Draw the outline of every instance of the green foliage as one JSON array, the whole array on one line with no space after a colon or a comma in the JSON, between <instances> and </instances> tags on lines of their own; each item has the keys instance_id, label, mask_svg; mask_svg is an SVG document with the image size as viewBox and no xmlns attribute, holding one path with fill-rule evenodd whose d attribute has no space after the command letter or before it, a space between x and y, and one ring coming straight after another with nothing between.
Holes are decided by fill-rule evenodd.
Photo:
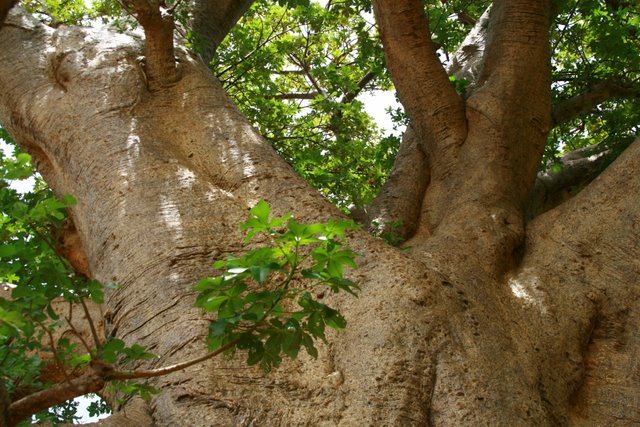
<instances>
[{"instance_id":1,"label":"green foliage","mask_svg":"<svg viewBox=\"0 0 640 427\"><path fill-rule=\"evenodd\" d=\"M152 395L160 393L160 391L149 384L145 382L131 381L112 381L107 388L112 392L117 392L124 396L120 399L118 399L118 403L122 404L123 403L132 396L136 395L140 396L143 400L148 401L150 400Z\"/></svg>"},{"instance_id":2,"label":"green foliage","mask_svg":"<svg viewBox=\"0 0 640 427\"><path fill-rule=\"evenodd\" d=\"M466 93L467 87L469 83L467 80L463 79L457 79L455 76L451 75L453 76L449 76L449 80L453 85L458 93L464 96Z\"/></svg>"},{"instance_id":3,"label":"green foliage","mask_svg":"<svg viewBox=\"0 0 640 427\"><path fill-rule=\"evenodd\" d=\"M11 299L0 298L0 373L9 394L20 383L36 381L40 362L34 351L53 351L52 347L43 344L43 338L58 326L58 317L51 308L52 299L60 297L70 301L75 300L81 295L89 295L86 279L75 275L55 252L55 230L62 225L65 215L65 209L76 202L69 195L61 201L40 184L36 185L37 192L21 194L8 186L8 180L25 179L32 174L29 155L16 151L14 157L0 157L0 281L6 289L11 289Z\"/></svg>"},{"instance_id":4,"label":"green foliage","mask_svg":"<svg viewBox=\"0 0 640 427\"><path fill-rule=\"evenodd\" d=\"M34 423L40 423L44 424L49 423L54 425L63 424L73 424L80 420L76 415L78 407L78 402L70 400L63 403L34 414L33 419ZM21 426L27 426L33 424L27 420L19 424Z\"/></svg>"},{"instance_id":5,"label":"green foliage","mask_svg":"<svg viewBox=\"0 0 640 427\"><path fill-rule=\"evenodd\" d=\"M386 242L388 245L399 247L405 240L400 233L396 232L403 227L402 221L386 222L382 224L375 220L370 224L374 230L372 234Z\"/></svg>"},{"instance_id":6,"label":"green foliage","mask_svg":"<svg viewBox=\"0 0 640 427\"><path fill-rule=\"evenodd\" d=\"M67 25L85 25L89 24L90 20L97 17L97 11L91 7L87 6L87 3L83 0L27 0L22 2L23 7L34 14L47 24L52 26Z\"/></svg>"},{"instance_id":7,"label":"green foliage","mask_svg":"<svg viewBox=\"0 0 640 427\"><path fill-rule=\"evenodd\" d=\"M258 0L220 46L212 68L241 109L280 154L304 177L323 194L340 207L345 208L351 204L362 206L371 201L390 170L399 142L396 136L384 136L374 120L366 112L357 95L374 90L391 88L384 64L382 49L371 14L364 13L371 7L367 2L349 0L329 3L325 8L316 2L292 8L284 7L273 1Z\"/></svg>"},{"instance_id":8,"label":"green foliage","mask_svg":"<svg viewBox=\"0 0 640 427\"><path fill-rule=\"evenodd\" d=\"M456 50L473 25L475 20L479 19L491 2L486 0L477 1L459 0L451 0L438 2L428 1L423 1L427 8L430 29L432 34L432 38L445 60L449 61L449 56Z\"/></svg>"},{"instance_id":9,"label":"green foliage","mask_svg":"<svg viewBox=\"0 0 640 427\"><path fill-rule=\"evenodd\" d=\"M395 136L383 134L358 99L359 94L378 89L392 89L384 63L383 53L371 12L370 0L331 1L323 4L308 0L258 0L222 44L211 66L241 109L282 156L306 179L339 207L364 206L372 200L390 170L400 140ZM609 80L639 91L640 47L638 32L640 25L640 6L635 2L589 0L554 2L554 18L551 28L552 66L552 94L554 104L585 92L599 82ZM619 153L638 135L640 122L640 99L636 96L602 103L590 113L556 127L550 135L542 163L543 168L556 164L560 155L575 149L596 144ZM491 2L485 1L450 0L439 2L425 1L431 33L441 59L447 64L460 43ZM24 4L49 24L86 24L98 17L123 31L138 25L116 0L98 0L89 8L80 0L29 0ZM188 28L189 2L179 2L173 13L186 32L189 46L196 51L206 42ZM460 93L465 93L467 81L451 81ZM401 111L391 114L398 124L405 121ZM166 1L167 7L174 7L175 1Z\"/></svg>"},{"instance_id":10,"label":"green foliage","mask_svg":"<svg viewBox=\"0 0 640 427\"><path fill-rule=\"evenodd\" d=\"M552 26L553 71L552 97L555 104L586 92L599 82L610 81L640 93L640 43L638 31L640 27L640 6L635 2L603 2L596 0L562 2ZM573 150L597 144L620 154L640 133L640 97L634 97L613 99L599 105L590 113L556 127L550 135L542 165L553 164L556 157Z\"/></svg>"},{"instance_id":11,"label":"green foliage","mask_svg":"<svg viewBox=\"0 0 640 427\"><path fill-rule=\"evenodd\" d=\"M111 410L104 400L100 399L97 395L90 394L84 397L93 399L87 408L87 411L91 417L96 417L105 414L110 414Z\"/></svg>"},{"instance_id":12,"label":"green foliage","mask_svg":"<svg viewBox=\"0 0 640 427\"><path fill-rule=\"evenodd\" d=\"M129 347L120 339L110 338L99 350L99 356L102 361L110 364L114 364L120 360L121 363L139 360L149 360L157 358L157 356L151 353L147 352L145 347L135 344Z\"/></svg>"},{"instance_id":13,"label":"green foliage","mask_svg":"<svg viewBox=\"0 0 640 427\"><path fill-rule=\"evenodd\" d=\"M295 359L302 347L313 357L317 357L316 339L326 340L325 327L343 330L347 322L338 311L320 302L327 288L332 292L345 291L355 296L359 286L343 276L345 267L356 268L355 258L357 254L340 243L346 231L357 227L352 221L339 221L331 220L326 223L301 224L289 215L271 218L269 204L261 200L250 212L250 218L240 226L246 233L245 244L259 237L264 246L253 247L238 257L232 257L215 262L214 268L223 272L219 275L203 279L194 287L199 293L195 305L218 316L209 326L208 349L215 351L233 343L230 353L236 348L247 351L248 365L260 364L266 372L282 363L282 354Z\"/></svg>"},{"instance_id":14,"label":"green foliage","mask_svg":"<svg viewBox=\"0 0 640 427\"><path fill-rule=\"evenodd\" d=\"M52 302L58 298L77 303L81 297L100 302L102 298L102 287L98 283L77 275L65 261L61 260L55 250L56 235L66 216L66 208L76 203L70 195L59 200L37 179L33 192L21 194L7 185L11 181L27 179L34 175L29 156L16 149L12 156L5 157L0 151L0 281L4 289L0 302L0 379L10 396L22 393L22 390L37 390L49 387L39 376L44 364L39 355L49 354L71 373L88 363L91 359L88 354L78 353L77 346L64 337L55 343L51 338L56 329L66 322L52 310ZM37 422L66 423L76 421L77 402L67 401L34 415ZM0 138L10 142L9 136L0 128Z\"/></svg>"},{"instance_id":15,"label":"green foliage","mask_svg":"<svg viewBox=\"0 0 640 427\"><path fill-rule=\"evenodd\" d=\"M246 232L246 244L259 238L271 243L263 247L253 247L240 256L216 262L214 268L224 271L221 275L201 280L195 287L200 292L196 305L217 315L217 320L211 324L207 343L211 352L231 343L231 350L247 350L248 364L259 364L267 371L281 363L283 355L295 359L302 347L313 357L317 356L316 339L326 340L325 327L342 330L347 322L339 312L318 301L325 295L321 287L334 292L345 291L354 295L359 286L342 276L346 267L355 268L355 253L341 244L346 232L356 227L352 221L329 221L323 224L301 224L289 215L272 218L268 204L260 202L250 212L250 217L240 228ZM53 310L54 300L62 299L71 303L81 303L84 298L99 304L104 301L104 285L76 274L71 266L56 254L56 236L66 217L66 209L76 203L72 197L56 198L39 182L35 192L22 194L8 186L9 180L24 179L33 175L29 156L16 150L12 157L0 156L0 280L11 292L0 297L0 378L10 397L27 390L31 392L51 387L39 377L44 365L40 355L50 355L70 377L93 363L114 367L157 358L139 344L126 345L124 341L113 337L94 346L83 342L83 347L67 338L53 339L57 328L68 325L68 321ZM77 402L67 401L35 415L37 420L56 424L75 421ZM110 383L110 387L125 399L136 394L147 400L158 391L147 383L119 379ZM90 411L97 414L108 411L105 402L95 402Z\"/></svg>"}]
</instances>

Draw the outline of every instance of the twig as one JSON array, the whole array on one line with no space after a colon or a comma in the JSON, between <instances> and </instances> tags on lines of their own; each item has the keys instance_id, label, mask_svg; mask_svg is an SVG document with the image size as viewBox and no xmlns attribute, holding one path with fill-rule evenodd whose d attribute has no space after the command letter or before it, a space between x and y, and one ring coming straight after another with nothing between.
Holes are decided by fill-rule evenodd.
<instances>
[{"instance_id":1,"label":"twig","mask_svg":"<svg viewBox=\"0 0 640 427\"><path fill-rule=\"evenodd\" d=\"M178 0L174 3L175 4L168 9L167 8L167 13L172 14L175 10L180 4L182 1L183 0Z\"/></svg>"},{"instance_id":2,"label":"twig","mask_svg":"<svg viewBox=\"0 0 640 427\"><path fill-rule=\"evenodd\" d=\"M180 363L146 371L114 371L107 373L105 380L113 380L136 379L149 378L161 376L184 369L212 358L235 346L240 340L234 340L212 352L186 362Z\"/></svg>"},{"instance_id":3,"label":"twig","mask_svg":"<svg viewBox=\"0 0 640 427\"><path fill-rule=\"evenodd\" d=\"M92 359L95 359L96 357L95 353L93 352L91 348L86 341L71 322L70 318L66 317L65 318L65 319L74 334L81 342L85 348L89 353L92 357Z\"/></svg>"},{"instance_id":4,"label":"twig","mask_svg":"<svg viewBox=\"0 0 640 427\"><path fill-rule=\"evenodd\" d=\"M64 376L65 380L69 380L69 377L61 362L60 358L58 354L53 336L51 332L42 322L37 320L36 322L40 325L40 327L44 329L49 339L51 347L51 351L53 354L55 363Z\"/></svg>"},{"instance_id":5,"label":"twig","mask_svg":"<svg viewBox=\"0 0 640 427\"><path fill-rule=\"evenodd\" d=\"M96 348L100 347L100 343L96 329L93 321L87 306L82 296L80 296L80 301L84 312L87 319Z\"/></svg>"}]
</instances>

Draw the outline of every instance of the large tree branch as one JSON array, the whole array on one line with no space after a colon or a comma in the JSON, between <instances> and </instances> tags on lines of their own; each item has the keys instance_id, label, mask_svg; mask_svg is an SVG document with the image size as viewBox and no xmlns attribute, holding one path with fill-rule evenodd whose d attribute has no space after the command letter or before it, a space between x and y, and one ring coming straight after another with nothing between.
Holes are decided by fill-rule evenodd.
<instances>
[{"instance_id":1,"label":"large tree branch","mask_svg":"<svg viewBox=\"0 0 640 427\"><path fill-rule=\"evenodd\" d=\"M459 158L460 164L468 168L481 159L490 167L476 178L477 196L482 198L485 205L499 204L517 216L521 215L525 207L534 182L549 130L551 113L550 94L549 5L547 0L501 0L493 3L489 16L489 28L482 66L477 81L477 88L467 100L467 117L470 129L464 151Z\"/></svg>"},{"instance_id":2,"label":"large tree branch","mask_svg":"<svg viewBox=\"0 0 640 427\"><path fill-rule=\"evenodd\" d=\"M255 0L194 0L191 12L191 26L197 37L202 42L200 54L204 62L208 63L212 60L219 45L237 22L246 12Z\"/></svg>"},{"instance_id":3,"label":"large tree branch","mask_svg":"<svg viewBox=\"0 0 640 427\"><path fill-rule=\"evenodd\" d=\"M611 158L612 152L599 146L591 146L576 150L567 154L561 158L562 169L558 172L547 172L538 174L527 210L526 217L529 220L559 205L568 199L574 196L598 176Z\"/></svg>"},{"instance_id":4,"label":"large tree branch","mask_svg":"<svg viewBox=\"0 0 640 427\"><path fill-rule=\"evenodd\" d=\"M464 103L451 84L445 71L437 56L429 31L428 20L422 4L419 0L374 0L373 5L381 36L388 68L400 99L408 114L416 131L420 138L429 157L445 157L449 147L462 144L466 135L466 121L464 111Z\"/></svg>"},{"instance_id":5,"label":"large tree branch","mask_svg":"<svg viewBox=\"0 0 640 427\"><path fill-rule=\"evenodd\" d=\"M105 385L104 375L91 369L89 372L77 378L67 381L48 389L29 395L10 404L8 410L7 422L9 426L13 426L23 420L28 419L31 415L65 401L89 393L94 393L100 391Z\"/></svg>"},{"instance_id":6,"label":"large tree branch","mask_svg":"<svg viewBox=\"0 0 640 427\"><path fill-rule=\"evenodd\" d=\"M468 84L465 95L467 97L471 95L478 84L478 81L482 68L487 40L490 11L490 6L477 21L474 26L454 53L447 69L447 73L454 76L459 80L466 80Z\"/></svg>"},{"instance_id":7,"label":"large tree branch","mask_svg":"<svg viewBox=\"0 0 640 427\"><path fill-rule=\"evenodd\" d=\"M149 87L153 89L175 83L179 78L177 64L175 59L173 38L174 25L173 16L152 0L127 0L126 3L132 7L137 20L144 29L145 37L145 70Z\"/></svg>"},{"instance_id":8,"label":"large tree branch","mask_svg":"<svg viewBox=\"0 0 640 427\"><path fill-rule=\"evenodd\" d=\"M552 114L552 118L554 126L567 122L579 116L591 112L593 108L609 99L627 97L640 97L640 90L611 80L606 80L593 85L590 89L585 92L570 98L560 103L554 107Z\"/></svg>"},{"instance_id":9,"label":"large tree branch","mask_svg":"<svg viewBox=\"0 0 640 427\"><path fill-rule=\"evenodd\" d=\"M478 82L486 88L477 97L477 103L474 97L470 98L473 108L482 108L478 105L482 102L492 104L491 99L508 99L510 104L494 110L491 119L499 125L512 125L516 115L529 117L545 135L549 131L550 92L550 61L549 38L550 7L548 0L504 0L495 2L491 8L489 22L490 34L486 48L485 59Z\"/></svg>"},{"instance_id":10,"label":"large tree branch","mask_svg":"<svg viewBox=\"0 0 640 427\"><path fill-rule=\"evenodd\" d=\"M377 196L368 208L363 218L355 218L364 222L378 234L387 233L396 234L404 240L413 235L417 227L422 203L422 197L429 182L429 171L427 159L422 151L420 144L411 126L409 126L405 132L390 175Z\"/></svg>"},{"instance_id":11,"label":"large tree branch","mask_svg":"<svg viewBox=\"0 0 640 427\"><path fill-rule=\"evenodd\" d=\"M572 419L568 424L574 425L588 420L590 425L610 425L613 421L623 425L637 425L639 411L635 405L612 405L611 402L637 402L640 388L640 376L628 374L637 368L637 355L640 351L640 337L637 333L640 322L640 310L637 302L640 297L640 206L637 196L640 192L640 138L629 147L601 174L578 195L535 219L528 226L526 254L517 273L510 283L520 285L519 295L536 302L549 320L558 323L556 327L564 334L563 343L577 336L581 345L565 353L564 360L555 360L539 369L548 372L558 371L562 363L574 363L579 375L567 403ZM558 345L557 335L550 335L547 346ZM551 313L564 313L560 317Z\"/></svg>"}]
</instances>

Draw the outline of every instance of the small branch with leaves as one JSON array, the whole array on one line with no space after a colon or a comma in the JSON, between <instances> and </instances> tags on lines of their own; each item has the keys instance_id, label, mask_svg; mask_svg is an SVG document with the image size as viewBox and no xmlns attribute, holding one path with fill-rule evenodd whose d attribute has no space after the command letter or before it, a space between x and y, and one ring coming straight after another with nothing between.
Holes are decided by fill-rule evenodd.
<instances>
[{"instance_id":1,"label":"small branch with leaves","mask_svg":"<svg viewBox=\"0 0 640 427\"><path fill-rule=\"evenodd\" d=\"M272 219L268 204L262 200L250 212L250 218L240 226L246 232L245 245L259 235L266 246L252 248L239 256L217 261L214 266L221 274L203 279L194 286L199 293L195 305L207 313L214 313L217 319L210 324L207 337L208 353L187 361L151 370L120 370L115 367L125 362L150 360L158 358L139 344L128 346L120 339L112 338L104 342L100 340L85 300L87 296L96 302L102 302L102 289L96 289L97 282L86 280L87 289L74 285L75 300L82 308L96 347L92 348L67 318L68 323L88 353L83 356L73 355L73 346L61 341L56 344L51 333L47 335L57 363L62 370L67 365L82 373L72 380L68 375L60 383L23 396L8 405L6 418L10 427L40 411L86 393L99 392L108 383L125 395L137 394L147 399L157 392L151 385L132 381L162 376L191 367L224 353L230 354L238 350L246 351L248 365L258 364L267 372L280 365L283 355L295 359L302 347L314 358L319 354L313 342L319 338L326 342L325 327L341 330L346 326L346 320L338 311L318 301L324 297L326 288L333 292L345 291L355 296L359 289L356 284L343 276L345 267L356 267L355 258L357 254L341 244L347 230L358 227L351 221L338 220L308 225L299 223L289 215Z\"/></svg>"}]
</instances>

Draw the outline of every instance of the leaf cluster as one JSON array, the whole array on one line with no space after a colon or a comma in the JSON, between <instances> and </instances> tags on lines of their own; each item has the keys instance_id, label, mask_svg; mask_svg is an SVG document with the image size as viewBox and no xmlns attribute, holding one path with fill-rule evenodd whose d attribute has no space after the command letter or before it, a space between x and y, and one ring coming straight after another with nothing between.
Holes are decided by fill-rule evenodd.
<instances>
[{"instance_id":1,"label":"leaf cluster","mask_svg":"<svg viewBox=\"0 0 640 427\"><path fill-rule=\"evenodd\" d=\"M640 27L640 6L635 2L600 1L596 0L575 1L562 2L554 18L551 36L552 58L552 99L555 105L589 91L600 82L613 82L640 94L640 41L638 32ZM595 107L589 114L583 115L559 126L550 134L542 165L549 167L557 166L558 157L576 149L599 144L599 152L608 149L619 155L640 133L640 96L631 97L614 98Z\"/></svg>"},{"instance_id":2,"label":"leaf cluster","mask_svg":"<svg viewBox=\"0 0 640 427\"><path fill-rule=\"evenodd\" d=\"M194 286L199 293L195 305L217 316L209 326L208 347L212 352L234 342L231 352L236 349L247 350L247 364L252 365L259 364L266 372L281 364L283 354L295 360L301 348L314 358L318 355L314 340L326 341L325 327L341 330L346 326L346 320L338 311L321 302L326 288L333 293L344 291L356 296L359 287L343 275L345 267L355 268L356 253L341 244L346 231L356 227L352 221L330 221L326 223L302 224L289 215L271 218L269 204L261 200L250 212L250 218L240 226L246 233L245 244L259 237L265 245L250 249L238 257L232 257L215 262L214 268L222 271L219 275L203 279Z\"/></svg>"}]
</instances>

